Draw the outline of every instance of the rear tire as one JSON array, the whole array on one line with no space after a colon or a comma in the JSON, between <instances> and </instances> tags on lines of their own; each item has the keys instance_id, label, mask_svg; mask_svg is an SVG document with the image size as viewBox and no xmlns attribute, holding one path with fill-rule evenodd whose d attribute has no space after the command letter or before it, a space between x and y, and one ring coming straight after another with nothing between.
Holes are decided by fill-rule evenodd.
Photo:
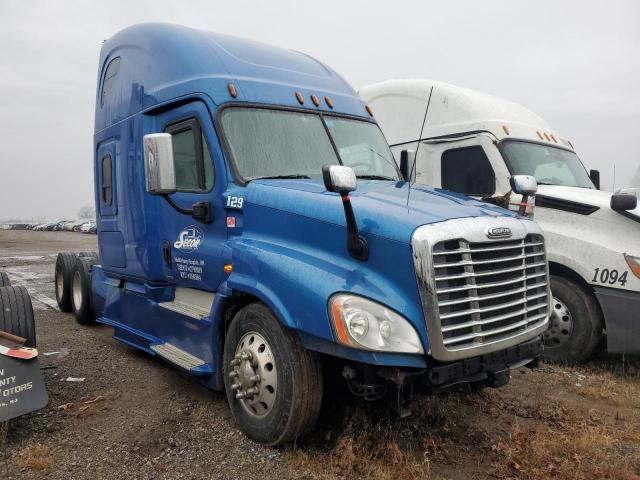
<instances>
[{"instance_id":1,"label":"rear tire","mask_svg":"<svg viewBox=\"0 0 640 480\"><path fill-rule=\"evenodd\" d=\"M267 307L260 303L254 303L245 307L236 314L229 328L224 347L223 375L228 402L234 418L243 432L254 441L273 446L285 444L301 437L312 429L320 412L323 392L323 378L320 362L316 353L304 349L296 335L284 327ZM252 387L260 391L251 399L238 399L237 395L250 390ZM256 382L248 382L250 376L262 373L262 377ZM233 364L243 355L252 354L252 359L245 359Z\"/></svg>"},{"instance_id":2,"label":"rear tire","mask_svg":"<svg viewBox=\"0 0 640 480\"><path fill-rule=\"evenodd\" d=\"M552 304L549 329L544 333L545 347L542 358L549 361L570 364L575 364L585 361L596 351L602 340L603 332L603 317L596 300L579 284L561 276L551 276Z\"/></svg>"},{"instance_id":3,"label":"rear tire","mask_svg":"<svg viewBox=\"0 0 640 480\"><path fill-rule=\"evenodd\" d=\"M60 252L57 257L55 267L55 279L54 279L56 298L59 307L61 311L66 312L72 311L71 298L71 279L77 255L70 252Z\"/></svg>"},{"instance_id":4,"label":"rear tire","mask_svg":"<svg viewBox=\"0 0 640 480\"><path fill-rule=\"evenodd\" d=\"M5 272L0 272L0 287L11 286L11 284L10 280L8 276Z\"/></svg>"},{"instance_id":5,"label":"rear tire","mask_svg":"<svg viewBox=\"0 0 640 480\"><path fill-rule=\"evenodd\" d=\"M89 325L95 323L95 314L92 307L91 290L91 267L97 263L97 258L87 257L76 257L70 281L70 297L72 310L78 323L85 325Z\"/></svg>"},{"instance_id":6,"label":"rear tire","mask_svg":"<svg viewBox=\"0 0 640 480\"><path fill-rule=\"evenodd\" d=\"M17 287L5 286L0 287L0 330L25 338L27 340L24 346L35 348L36 344L35 324L31 300L26 288L21 286ZM0 447L4 446L9 426L9 422L0 422Z\"/></svg>"}]
</instances>

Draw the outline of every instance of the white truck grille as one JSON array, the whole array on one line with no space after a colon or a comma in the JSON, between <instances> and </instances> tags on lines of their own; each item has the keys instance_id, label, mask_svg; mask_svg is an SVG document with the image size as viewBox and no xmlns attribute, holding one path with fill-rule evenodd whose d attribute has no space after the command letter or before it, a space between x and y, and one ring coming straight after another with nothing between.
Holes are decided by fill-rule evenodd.
<instances>
[{"instance_id":1,"label":"white truck grille","mask_svg":"<svg viewBox=\"0 0 640 480\"><path fill-rule=\"evenodd\" d=\"M444 222L422 232L422 238L416 241L417 232L413 239L414 254L432 354L436 359L451 360L486 353L523 342L541 333L547 326L549 311L549 281L543 234L533 222L511 218L499 218L485 219L477 218ZM507 228L511 234L508 238L492 239L487 235L494 223L497 229Z\"/></svg>"}]
</instances>

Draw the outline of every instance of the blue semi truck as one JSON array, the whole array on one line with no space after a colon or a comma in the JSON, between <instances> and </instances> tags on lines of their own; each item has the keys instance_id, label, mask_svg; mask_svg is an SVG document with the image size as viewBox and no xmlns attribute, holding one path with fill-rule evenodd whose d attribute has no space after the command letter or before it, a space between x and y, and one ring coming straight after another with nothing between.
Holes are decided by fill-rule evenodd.
<instances>
[{"instance_id":1,"label":"blue semi truck","mask_svg":"<svg viewBox=\"0 0 640 480\"><path fill-rule=\"evenodd\" d=\"M508 382L510 368L535 365L542 348L540 337L548 323L549 283L543 235L535 223L506 210L459 195L407 183L372 115L346 81L326 65L302 53L227 36L166 24L142 24L123 30L104 43L100 56L95 115L94 160L99 256L60 254L56 269L56 292L61 309L72 310L81 323L99 322L113 327L115 339L172 363L214 390L225 390L234 419L250 438L273 446L295 440L313 427L321 407L324 381L332 375L347 383L352 392L371 401L387 395L403 413L413 391L432 392L461 384L497 387Z\"/></svg>"}]
</instances>

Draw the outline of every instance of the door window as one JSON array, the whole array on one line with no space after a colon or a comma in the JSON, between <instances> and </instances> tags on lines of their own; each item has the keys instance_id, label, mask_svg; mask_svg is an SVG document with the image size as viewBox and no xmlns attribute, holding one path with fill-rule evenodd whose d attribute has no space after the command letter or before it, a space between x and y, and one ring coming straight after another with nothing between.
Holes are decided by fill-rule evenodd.
<instances>
[{"instance_id":1,"label":"door window","mask_svg":"<svg viewBox=\"0 0 640 480\"><path fill-rule=\"evenodd\" d=\"M212 160L208 146L200 127L195 118L168 126L164 131L172 134L172 140L177 191L190 192L205 192L212 190L214 173Z\"/></svg>"},{"instance_id":2,"label":"door window","mask_svg":"<svg viewBox=\"0 0 640 480\"><path fill-rule=\"evenodd\" d=\"M112 160L111 156L107 154L102 158L101 163L101 183L102 203L106 206L111 206L113 203L112 173Z\"/></svg>"},{"instance_id":3,"label":"door window","mask_svg":"<svg viewBox=\"0 0 640 480\"><path fill-rule=\"evenodd\" d=\"M441 184L443 189L474 196L490 196L494 194L496 189L496 185L495 174L490 162L481 146L466 147L448 150L443 153L441 159Z\"/></svg>"}]
</instances>

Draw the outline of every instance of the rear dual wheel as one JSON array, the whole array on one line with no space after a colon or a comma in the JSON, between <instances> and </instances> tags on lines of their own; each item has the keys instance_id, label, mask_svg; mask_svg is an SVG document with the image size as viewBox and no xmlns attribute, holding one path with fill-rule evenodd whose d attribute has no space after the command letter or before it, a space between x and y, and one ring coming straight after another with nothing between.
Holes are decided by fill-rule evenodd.
<instances>
[{"instance_id":1,"label":"rear dual wheel","mask_svg":"<svg viewBox=\"0 0 640 480\"><path fill-rule=\"evenodd\" d=\"M77 257L73 267L70 281L71 285L70 297L71 303L71 308L78 323L85 325L89 325L95 323L95 313L93 309L91 295L91 270L93 266L98 263L98 259L94 257Z\"/></svg>"},{"instance_id":2,"label":"rear dual wheel","mask_svg":"<svg viewBox=\"0 0 640 480\"><path fill-rule=\"evenodd\" d=\"M71 252L60 252L57 257L55 267L55 290L57 303L61 311L66 312L73 312L71 294L72 296L72 278L77 258L88 258L98 260L98 255L94 252L81 252L77 253Z\"/></svg>"},{"instance_id":3,"label":"rear dual wheel","mask_svg":"<svg viewBox=\"0 0 640 480\"><path fill-rule=\"evenodd\" d=\"M321 407L323 391L323 381L321 367L317 354L304 349L296 335L284 327L267 307L260 303L254 303L245 307L236 314L229 328L224 347L224 381L229 405L234 418L244 433L256 442L274 446L294 441L310 431L315 424Z\"/></svg>"}]
</instances>

